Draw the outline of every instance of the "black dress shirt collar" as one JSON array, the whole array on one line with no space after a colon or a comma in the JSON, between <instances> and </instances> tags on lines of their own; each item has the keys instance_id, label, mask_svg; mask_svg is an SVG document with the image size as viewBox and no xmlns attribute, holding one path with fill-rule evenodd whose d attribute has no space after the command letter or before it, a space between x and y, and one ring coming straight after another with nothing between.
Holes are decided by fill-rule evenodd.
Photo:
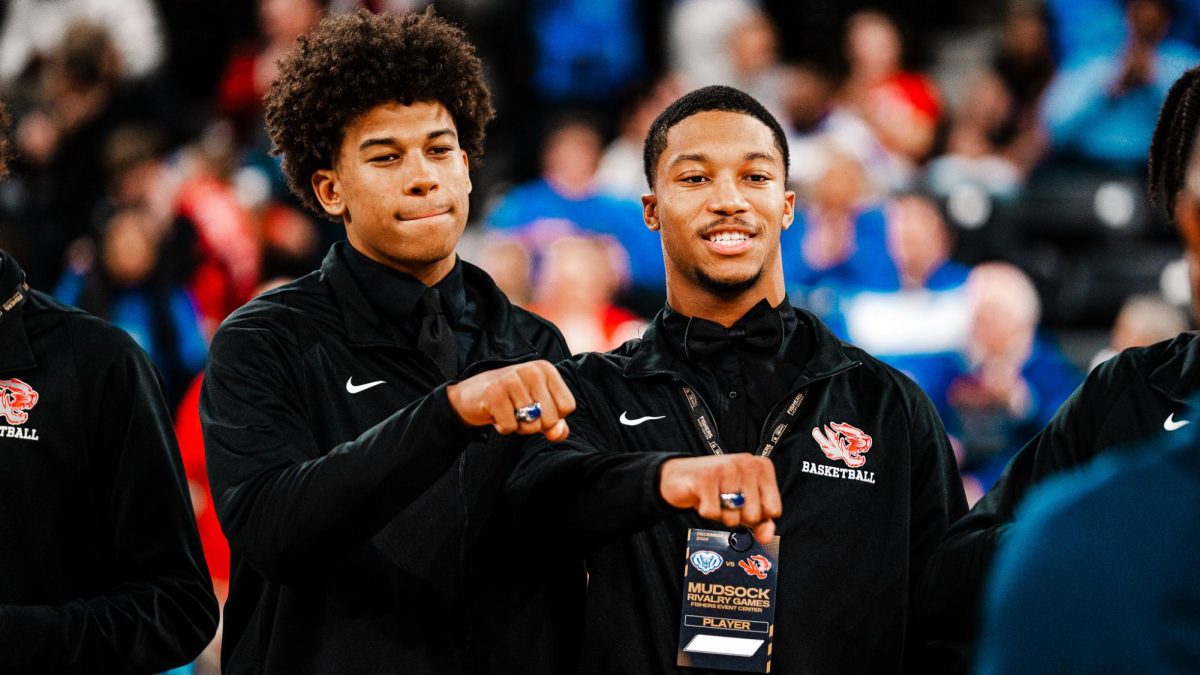
<instances>
[{"instance_id":1,"label":"black dress shirt collar","mask_svg":"<svg viewBox=\"0 0 1200 675\"><path fill-rule=\"evenodd\" d=\"M347 243L342 248L344 259L363 293L389 323L408 334L414 332L420 324L421 319L418 310L421 297L427 288L423 283L412 277L373 260L364 255ZM461 260L456 259L455 265L449 274L433 286L439 291L451 325L461 323L466 312L467 301Z\"/></svg>"}]
</instances>

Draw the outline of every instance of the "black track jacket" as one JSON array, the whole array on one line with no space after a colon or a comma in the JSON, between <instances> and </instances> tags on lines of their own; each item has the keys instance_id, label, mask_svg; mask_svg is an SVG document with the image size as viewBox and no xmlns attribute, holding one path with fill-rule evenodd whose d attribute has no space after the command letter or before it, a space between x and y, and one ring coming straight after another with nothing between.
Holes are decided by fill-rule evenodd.
<instances>
[{"instance_id":1,"label":"black track jacket","mask_svg":"<svg viewBox=\"0 0 1200 675\"><path fill-rule=\"evenodd\" d=\"M34 290L20 306L9 303L24 276L15 260L0 251L3 267L0 277L0 493L0 673L146 673L162 671L192 661L210 641L217 628L218 609L205 564L170 417L158 374L143 351L120 329Z\"/></svg>"},{"instance_id":2,"label":"black track jacket","mask_svg":"<svg viewBox=\"0 0 1200 675\"><path fill-rule=\"evenodd\" d=\"M839 342L812 314L796 309L800 321L795 338L813 341L813 353L791 390L808 390L799 415L772 453L783 498L783 515L777 522L780 539L778 596L772 673L868 673L901 671L905 663L911 593L930 553L949 525L967 510L954 458L936 411L914 383L859 349ZM709 454L707 446L698 435L663 336L661 312L644 336L611 353L578 356L559 365L578 403L567 442L551 445L539 436L527 439L526 454L509 487L586 551L589 579L582 673L675 673L686 534L688 527L721 527L668 507L659 497L659 466L672 456ZM855 425L874 439L864 466L854 470L824 454L812 433L834 422ZM631 426L620 420L664 416Z\"/></svg>"},{"instance_id":3,"label":"black track jacket","mask_svg":"<svg viewBox=\"0 0 1200 675\"><path fill-rule=\"evenodd\" d=\"M974 639L983 588L996 548L1013 521L1015 510L1030 488L1049 476L1087 463L1105 450L1144 447L1134 443L1176 430L1185 424L1200 424L1200 414L1188 402L1200 388L1200 334L1189 332L1148 347L1128 349L1096 367L1044 428L1012 459L997 482L966 516L952 526L933 556L921 594L921 611L934 633L931 638L948 646L946 671L965 670L969 643Z\"/></svg>"},{"instance_id":4,"label":"black track jacket","mask_svg":"<svg viewBox=\"0 0 1200 675\"><path fill-rule=\"evenodd\" d=\"M581 562L558 561L551 551L541 559L518 552L529 535L514 517L502 489L516 459L517 440L464 427L448 403L444 379L430 358L407 342L371 307L335 244L320 270L255 299L226 319L213 341L201 406L209 474L217 512L233 552L230 596L226 606L222 661L226 673L558 673L576 655L584 580ZM556 360L566 353L562 338L550 324L510 304L484 272L464 262L464 284L481 294L482 359L466 368L463 378L490 368L541 358Z\"/></svg>"}]
</instances>

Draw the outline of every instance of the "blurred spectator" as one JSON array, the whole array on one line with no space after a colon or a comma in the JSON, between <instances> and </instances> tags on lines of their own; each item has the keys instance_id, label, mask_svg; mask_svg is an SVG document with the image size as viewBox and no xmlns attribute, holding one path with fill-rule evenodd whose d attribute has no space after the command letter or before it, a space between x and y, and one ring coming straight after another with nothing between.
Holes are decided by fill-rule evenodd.
<instances>
[{"instance_id":1,"label":"blurred spectator","mask_svg":"<svg viewBox=\"0 0 1200 675\"><path fill-rule=\"evenodd\" d=\"M199 142L189 148L187 178L180 188L176 209L179 226L195 234L195 267L188 285L200 308L205 334L211 336L219 324L227 315L250 299L253 290L260 280L262 256L258 230L253 216L239 200L229 176L233 159L232 130L226 125L214 125Z\"/></svg>"},{"instance_id":2,"label":"blurred spectator","mask_svg":"<svg viewBox=\"0 0 1200 675\"><path fill-rule=\"evenodd\" d=\"M851 16L846 25L845 52L849 67L848 75L840 93L841 101L865 121L889 153L889 157L880 159L879 166L869 165L869 171L887 176L886 186L895 189L905 187L911 180L917 163L925 159L931 151L942 112L940 96L930 79L922 74L904 70L902 63L904 45L899 30L890 18L878 11L862 11Z\"/></svg>"},{"instance_id":3,"label":"blurred spectator","mask_svg":"<svg viewBox=\"0 0 1200 675\"><path fill-rule=\"evenodd\" d=\"M619 278L614 263L614 247L620 260L619 243L608 239L566 236L556 240L547 247L541 264L535 291L535 302L528 308L554 323L561 331L572 353L592 351L608 351L633 338L640 337L645 321L632 312L614 304Z\"/></svg>"},{"instance_id":4,"label":"blurred spectator","mask_svg":"<svg viewBox=\"0 0 1200 675\"><path fill-rule=\"evenodd\" d=\"M503 235L490 235L485 238L479 254L479 266L486 271L500 289L514 305L527 306L531 299L532 269L533 263L530 251L520 239Z\"/></svg>"},{"instance_id":5,"label":"blurred spectator","mask_svg":"<svg viewBox=\"0 0 1200 675\"><path fill-rule=\"evenodd\" d=\"M103 27L78 22L69 26L62 42L39 71L40 83L30 109L18 119L15 132L19 176L15 185L20 194L16 211L28 237L30 278L48 285L62 270L62 255L67 243L89 232L96 224L109 187L105 169L105 150L109 135L121 125L138 122L154 123L160 113L145 92L121 83L119 59L112 39Z\"/></svg>"},{"instance_id":6,"label":"blurred spectator","mask_svg":"<svg viewBox=\"0 0 1200 675\"><path fill-rule=\"evenodd\" d=\"M262 99L277 74L277 62L293 45L299 36L309 31L328 7L330 0L258 0L260 38L255 43L240 45L231 56L219 87L218 101L219 111L233 122L242 142L256 138L260 142L265 142L262 120Z\"/></svg>"},{"instance_id":7,"label":"blurred spectator","mask_svg":"<svg viewBox=\"0 0 1200 675\"><path fill-rule=\"evenodd\" d=\"M947 397L957 419L956 427L964 445L965 455L964 471L977 477L984 491L991 485L1008 459L1043 427L1080 382L1082 378L1050 342L1039 336L1040 302L1032 283L1024 273L1014 266L992 262L975 266L968 279L968 294L971 305L971 321L966 357L969 370L951 382Z\"/></svg>"},{"instance_id":8,"label":"blurred spectator","mask_svg":"<svg viewBox=\"0 0 1200 675\"><path fill-rule=\"evenodd\" d=\"M1141 170L1160 107L1171 84L1188 68L1200 61L1200 51L1192 46L1166 37L1173 9L1169 0L1130 0L1125 7L1126 39L1118 51L1093 55L1078 61L1064 64L1046 91L1041 114L1057 159L1095 164L1111 169L1131 173Z\"/></svg>"},{"instance_id":9,"label":"blurred spectator","mask_svg":"<svg viewBox=\"0 0 1200 675\"><path fill-rule=\"evenodd\" d=\"M735 26L758 12L758 4L752 0L680 0L672 6L668 21L668 64L671 71L682 78L688 90L715 84L730 84L734 79L735 68L731 60L732 54L727 48Z\"/></svg>"},{"instance_id":10,"label":"blurred spectator","mask_svg":"<svg viewBox=\"0 0 1200 675\"><path fill-rule=\"evenodd\" d=\"M638 21L636 0L610 0L606 2L595 2L591 0L532 0L532 35L536 46L533 83L543 102L602 105L610 104L619 92L643 74L645 60L642 49L641 27Z\"/></svg>"},{"instance_id":11,"label":"blurred spectator","mask_svg":"<svg viewBox=\"0 0 1200 675\"><path fill-rule=\"evenodd\" d=\"M634 98L622 115L619 135L605 148L595 175L595 186L598 191L616 198L639 203L642 195L649 192L643 168L643 147L652 122L665 107L685 92L682 85L677 78L667 77L653 84L648 91Z\"/></svg>"},{"instance_id":12,"label":"blurred spectator","mask_svg":"<svg viewBox=\"0 0 1200 675\"><path fill-rule=\"evenodd\" d=\"M113 208L137 207L145 210L157 230L165 230L172 216L178 187L176 176L168 165L165 134L158 127L140 124L118 127L108 136L103 150L104 174L108 182L108 203Z\"/></svg>"},{"instance_id":13,"label":"blurred spectator","mask_svg":"<svg viewBox=\"0 0 1200 675\"><path fill-rule=\"evenodd\" d=\"M967 347L971 318L971 308L966 286L969 270L951 259L952 240L949 228L936 204L926 197L910 193L890 201L883 211L886 222L886 257L873 263L874 285L860 292L848 294L840 300L840 315L833 316L835 329L856 345L868 350L885 362L903 371L921 386L945 421L951 420L952 412L946 393L953 379L966 370L963 354Z\"/></svg>"},{"instance_id":14,"label":"blurred spectator","mask_svg":"<svg viewBox=\"0 0 1200 675\"><path fill-rule=\"evenodd\" d=\"M1138 295L1126 299L1113 325L1109 345L1096 354L1091 361L1090 368L1094 367L1129 348L1149 346L1174 337L1188 329L1187 322L1181 311L1161 298L1153 295Z\"/></svg>"},{"instance_id":15,"label":"blurred spectator","mask_svg":"<svg viewBox=\"0 0 1200 675\"><path fill-rule=\"evenodd\" d=\"M773 115L780 119L784 118L788 82L787 73L780 61L777 28L764 12L756 11L746 15L733 25L725 47L729 55L729 62L732 70L730 81L721 83L730 85L749 93L762 103Z\"/></svg>"},{"instance_id":16,"label":"blurred spectator","mask_svg":"<svg viewBox=\"0 0 1200 675\"><path fill-rule=\"evenodd\" d=\"M966 282L967 268L949 259L953 249L951 232L937 205L927 197L913 194L897 197L887 206L888 226L888 250L895 265L900 289L940 289L957 287Z\"/></svg>"},{"instance_id":17,"label":"blurred spectator","mask_svg":"<svg viewBox=\"0 0 1200 675\"><path fill-rule=\"evenodd\" d=\"M69 43L68 34L72 24L84 22L94 25L112 36L119 65L116 70L123 77L136 79L147 76L161 64L164 52L164 38L156 4L151 0L10 0L3 16L4 22L0 32L0 83L7 84L24 74L31 64L57 51L64 42Z\"/></svg>"},{"instance_id":18,"label":"blurred spectator","mask_svg":"<svg viewBox=\"0 0 1200 675\"><path fill-rule=\"evenodd\" d=\"M810 195L797 210L795 221L781 236L784 276L791 292L809 293L815 288L832 287L846 292L863 289L891 287L895 274L886 249L885 221L882 210L867 200L866 178L861 165L846 155L831 153L826 159L824 172L810 190ZM801 299L798 304L808 306L808 301Z\"/></svg>"},{"instance_id":19,"label":"blurred spectator","mask_svg":"<svg viewBox=\"0 0 1200 675\"><path fill-rule=\"evenodd\" d=\"M642 219L640 203L620 200L596 193L594 182L602 145L599 131L581 120L569 119L560 123L549 133L542 152L542 177L516 187L507 193L486 221L493 230L519 237L537 255L557 237L579 231L609 235L621 242L629 256L630 274L635 289L649 298L645 303L656 308L661 304L664 264L658 235L646 228Z\"/></svg>"},{"instance_id":20,"label":"blurred spectator","mask_svg":"<svg viewBox=\"0 0 1200 675\"><path fill-rule=\"evenodd\" d=\"M1041 95L1054 73L1054 64L1045 23L1040 8L1024 3L1014 3L1006 16L999 52L993 60L991 69L973 78L948 133L946 154L932 162L928 170L928 184L938 195L950 195L958 185L969 183L981 186L991 195L1013 196L1045 151L1046 140L1036 113Z\"/></svg>"},{"instance_id":21,"label":"blurred spectator","mask_svg":"<svg viewBox=\"0 0 1200 675\"><path fill-rule=\"evenodd\" d=\"M172 404L178 400L193 376L203 368L207 347L195 304L182 287L170 281L161 257L161 235L156 233L150 215L141 209L129 208L117 212L101 231L99 247L94 256L78 255L55 291L55 297L110 321L130 334L147 353L162 375L167 398Z\"/></svg>"}]
</instances>

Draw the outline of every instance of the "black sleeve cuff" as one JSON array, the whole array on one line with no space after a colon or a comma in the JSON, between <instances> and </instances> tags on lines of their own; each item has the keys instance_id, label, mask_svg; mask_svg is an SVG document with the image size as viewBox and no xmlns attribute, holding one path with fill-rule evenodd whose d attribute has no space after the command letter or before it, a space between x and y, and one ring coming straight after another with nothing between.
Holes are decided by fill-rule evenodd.
<instances>
[{"instance_id":1,"label":"black sleeve cuff","mask_svg":"<svg viewBox=\"0 0 1200 675\"><path fill-rule=\"evenodd\" d=\"M429 423L444 434L447 440L457 448L472 442L485 440L490 430L490 427L472 427L464 422L453 408L449 401L447 390L452 383L444 383L433 390L429 395Z\"/></svg>"}]
</instances>

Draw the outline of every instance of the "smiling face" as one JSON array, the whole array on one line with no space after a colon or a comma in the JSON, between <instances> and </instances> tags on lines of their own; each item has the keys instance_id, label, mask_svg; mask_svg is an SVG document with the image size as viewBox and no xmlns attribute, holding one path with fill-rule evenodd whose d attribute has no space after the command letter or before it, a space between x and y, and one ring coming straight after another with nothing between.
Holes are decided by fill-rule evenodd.
<instances>
[{"instance_id":1,"label":"smiling face","mask_svg":"<svg viewBox=\"0 0 1200 675\"><path fill-rule=\"evenodd\" d=\"M784 162L770 129L752 116L736 112L706 111L687 117L667 131L667 143L656 168L654 193L643 197L645 224L661 233L666 266L668 300L675 309L690 315L735 312L766 297L774 306L783 299L784 291L779 242L781 230L792 224L795 194L786 190Z\"/></svg>"},{"instance_id":2,"label":"smiling face","mask_svg":"<svg viewBox=\"0 0 1200 675\"><path fill-rule=\"evenodd\" d=\"M376 106L347 124L333 169L317 170L311 178L314 191L326 213L343 219L349 243L365 256L432 285L454 268L454 250L467 222L471 186L467 155L459 146L455 123L441 103L419 101L409 106L393 103Z\"/></svg>"}]
</instances>

